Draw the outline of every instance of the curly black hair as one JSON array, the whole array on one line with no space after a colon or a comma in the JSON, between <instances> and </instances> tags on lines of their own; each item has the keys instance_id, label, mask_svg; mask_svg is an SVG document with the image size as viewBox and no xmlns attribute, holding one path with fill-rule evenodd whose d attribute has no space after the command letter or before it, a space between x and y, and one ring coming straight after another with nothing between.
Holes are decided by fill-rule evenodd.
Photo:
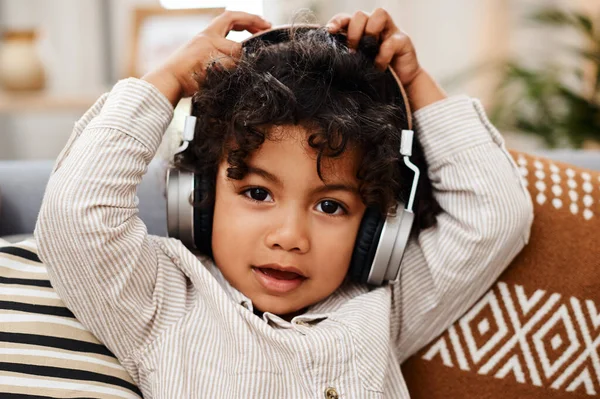
<instances>
[{"instance_id":1,"label":"curly black hair","mask_svg":"<svg viewBox=\"0 0 600 399\"><path fill-rule=\"evenodd\" d=\"M406 109L395 101L389 75L376 68L373 61L378 51L378 44L374 37L362 37L356 52L348 50L344 34L331 35L325 28L303 29L293 27L288 41L275 44L264 42L245 47L240 58L233 67L224 67L217 58L208 66L199 90L193 97L191 114L197 117L195 137L188 149L175 157L175 167L203 174L207 178L209 196L196 206L211 206L214 202L214 188L219 163L226 158L229 165L227 172L229 178L241 180L248 171L246 160L269 136L269 127L284 125L301 125L309 130L308 143L317 153L316 168L321 180L321 161L323 157L338 157L349 148L358 148L362 156L357 174L360 195L367 207L375 208L384 215L391 213L397 201L407 201L414 173L403 164L399 151L402 126L406 126ZM413 233L433 226L441 209L433 194L421 145L416 131L411 160L422 170L415 201L415 221Z\"/></svg>"}]
</instances>

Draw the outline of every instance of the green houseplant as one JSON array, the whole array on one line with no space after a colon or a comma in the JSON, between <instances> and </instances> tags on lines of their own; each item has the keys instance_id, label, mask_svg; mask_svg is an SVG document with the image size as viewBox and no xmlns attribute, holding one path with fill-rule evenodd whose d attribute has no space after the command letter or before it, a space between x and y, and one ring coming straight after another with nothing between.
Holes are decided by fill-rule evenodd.
<instances>
[{"instance_id":1,"label":"green houseplant","mask_svg":"<svg viewBox=\"0 0 600 399\"><path fill-rule=\"evenodd\" d=\"M570 145L576 148L597 146L600 142L600 15L594 16L549 7L530 16L531 21L558 29L568 29L576 31L582 38L582 46L557 46L555 58L539 68L530 68L514 60L508 61L503 68L503 75L497 88L495 99L491 109L490 116L494 124L500 128L541 136L548 147L555 147L559 145ZM558 64L556 60L572 55L578 59L574 67L567 68Z\"/></svg>"}]
</instances>

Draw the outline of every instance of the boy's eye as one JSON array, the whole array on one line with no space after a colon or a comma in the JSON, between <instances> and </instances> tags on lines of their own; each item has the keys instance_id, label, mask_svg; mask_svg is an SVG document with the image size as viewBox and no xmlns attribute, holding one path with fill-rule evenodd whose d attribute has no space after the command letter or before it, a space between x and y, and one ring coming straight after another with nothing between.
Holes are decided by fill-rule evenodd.
<instances>
[{"instance_id":1,"label":"boy's eye","mask_svg":"<svg viewBox=\"0 0 600 399\"><path fill-rule=\"evenodd\" d=\"M345 209L342 205L335 201L331 200L323 200L316 206L319 211L329 215L335 216L340 215L346 213ZM273 202L272 198L268 191L262 188L258 187L254 187L243 191L242 194L246 197L254 201L261 202Z\"/></svg>"},{"instance_id":2,"label":"boy's eye","mask_svg":"<svg viewBox=\"0 0 600 399\"><path fill-rule=\"evenodd\" d=\"M338 203L334 201L330 200L325 200L320 202L316 207L321 209L319 210L330 215L339 215L345 213L345 211L343 207Z\"/></svg>"},{"instance_id":3,"label":"boy's eye","mask_svg":"<svg viewBox=\"0 0 600 399\"><path fill-rule=\"evenodd\" d=\"M247 197L253 200L263 202L268 198L270 198L270 194L265 190L261 188L257 187L244 190L243 194ZM269 200L265 202L272 202L272 198Z\"/></svg>"}]
</instances>

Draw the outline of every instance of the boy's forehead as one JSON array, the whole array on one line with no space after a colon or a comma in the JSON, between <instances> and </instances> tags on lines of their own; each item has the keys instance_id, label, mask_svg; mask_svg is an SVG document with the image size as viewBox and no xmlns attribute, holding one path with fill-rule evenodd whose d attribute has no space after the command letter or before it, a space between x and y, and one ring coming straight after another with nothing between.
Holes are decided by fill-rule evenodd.
<instances>
[{"instance_id":1,"label":"boy's forehead","mask_svg":"<svg viewBox=\"0 0 600 399\"><path fill-rule=\"evenodd\" d=\"M260 148L249 157L249 162L257 166L262 165L266 167L292 163L296 163L297 167L306 166L308 162L316 167L318 152L308 144L309 137L317 131L306 126L300 125L279 125L270 127L266 130L267 138ZM361 153L355 145L349 144L344 152L339 156L334 158L326 156L321 157L321 173L326 180L334 177L354 180L361 158Z\"/></svg>"}]
</instances>

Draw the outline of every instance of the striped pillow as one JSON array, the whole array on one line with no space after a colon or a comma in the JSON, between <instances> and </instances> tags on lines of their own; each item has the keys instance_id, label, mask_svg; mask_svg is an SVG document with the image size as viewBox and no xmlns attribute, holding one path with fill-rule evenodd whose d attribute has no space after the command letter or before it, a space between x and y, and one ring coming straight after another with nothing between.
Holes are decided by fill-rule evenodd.
<instances>
[{"instance_id":1,"label":"striped pillow","mask_svg":"<svg viewBox=\"0 0 600 399\"><path fill-rule=\"evenodd\" d=\"M16 244L0 246L0 393L7 398L55 398L78 397L112 399L117 398L142 398L141 393L129 375L111 352L77 321L53 290L48 278L46 269L37 256L35 241L27 240Z\"/></svg>"}]
</instances>

